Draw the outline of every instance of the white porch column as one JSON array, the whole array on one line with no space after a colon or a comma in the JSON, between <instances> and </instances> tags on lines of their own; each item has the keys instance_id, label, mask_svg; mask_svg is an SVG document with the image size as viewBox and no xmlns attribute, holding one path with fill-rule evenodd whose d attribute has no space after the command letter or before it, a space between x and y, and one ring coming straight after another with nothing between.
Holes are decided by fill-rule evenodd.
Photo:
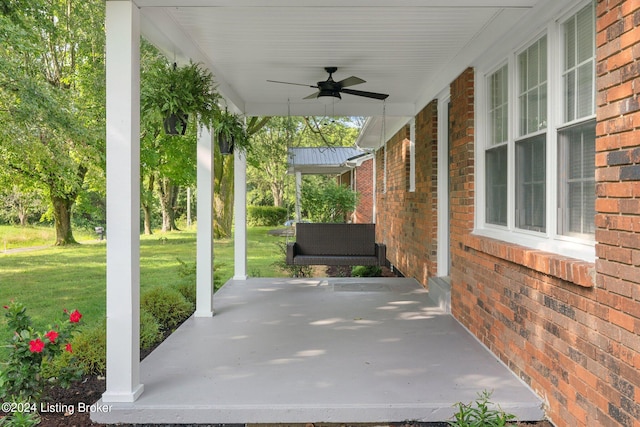
<instances>
[{"instance_id":1,"label":"white porch column","mask_svg":"<svg viewBox=\"0 0 640 427\"><path fill-rule=\"evenodd\" d=\"M139 373L139 333L140 291L139 287L140 271L140 144L140 80L139 76L140 60L140 21L138 8L130 1L106 1L106 77L107 97L106 101L107 175L107 298L107 364L106 390L103 396L103 402L134 402L143 391Z\"/></svg>"},{"instance_id":2,"label":"white porch column","mask_svg":"<svg viewBox=\"0 0 640 427\"><path fill-rule=\"evenodd\" d=\"M302 173L297 171L295 174L295 201L296 221L300 223L302 219L301 216L301 194L302 178Z\"/></svg>"},{"instance_id":3,"label":"white porch column","mask_svg":"<svg viewBox=\"0 0 640 427\"><path fill-rule=\"evenodd\" d=\"M234 280L247 280L247 217L246 194L246 154L237 149L234 152L234 210L235 216L234 221L235 225L234 248L235 253L234 256Z\"/></svg>"},{"instance_id":4,"label":"white porch column","mask_svg":"<svg viewBox=\"0 0 640 427\"><path fill-rule=\"evenodd\" d=\"M198 134L197 149L197 252L196 275L196 304L195 317L213 317L214 255L213 215L214 165L213 158L212 133L210 129L200 125Z\"/></svg>"}]
</instances>

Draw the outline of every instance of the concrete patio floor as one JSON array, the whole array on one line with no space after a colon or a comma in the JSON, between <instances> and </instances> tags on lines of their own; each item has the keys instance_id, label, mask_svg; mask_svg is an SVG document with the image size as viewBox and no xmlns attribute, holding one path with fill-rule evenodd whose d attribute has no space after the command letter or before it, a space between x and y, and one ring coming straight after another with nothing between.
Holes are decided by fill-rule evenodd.
<instances>
[{"instance_id":1,"label":"concrete patio floor","mask_svg":"<svg viewBox=\"0 0 640 427\"><path fill-rule=\"evenodd\" d=\"M190 318L141 363L141 380L146 390L135 403L113 404L111 412L91 414L94 421L109 423L306 423L311 422L356 423L415 421L447 421L453 415L455 402L472 402L482 390L494 391L491 400L523 421L543 420L542 401L452 317L439 308L426 291L413 279L364 278L262 279L229 282L214 296L216 315L212 318Z\"/></svg>"}]
</instances>

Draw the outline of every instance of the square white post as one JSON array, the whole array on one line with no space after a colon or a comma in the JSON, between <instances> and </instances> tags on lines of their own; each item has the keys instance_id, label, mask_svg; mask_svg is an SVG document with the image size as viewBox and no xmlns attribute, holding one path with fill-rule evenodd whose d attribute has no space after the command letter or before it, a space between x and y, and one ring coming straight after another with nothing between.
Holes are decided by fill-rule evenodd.
<instances>
[{"instance_id":1,"label":"square white post","mask_svg":"<svg viewBox=\"0 0 640 427\"><path fill-rule=\"evenodd\" d=\"M234 280L247 280L247 217L246 194L246 171L247 165L246 158L246 154L237 148L234 152L234 201L235 222L234 249Z\"/></svg>"},{"instance_id":2,"label":"square white post","mask_svg":"<svg viewBox=\"0 0 640 427\"><path fill-rule=\"evenodd\" d=\"M107 155L107 307L107 362L106 390L103 396L103 402L134 402L144 390L140 380L139 344L140 338L140 264L140 75L140 21L138 8L130 1L106 1L106 77L107 97L106 101Z\"/></svg>"},{"instance_id":3,"label":"square white post","mask_svg":"<svg viewBox=\"0 0 640 427\"><path fill-rule=\"evenodd\" d=\"M297 171L295 173L295 204L296 222L302 222L301 213L301 192L302 180L302 176L301 172Z\"/></svg>"},{"instance_id":4,"label":"square white post","mask_svg":"<svg viewBox=\"0 0 640 427\"><path fill-rule=\"evenodd\" d=\"M213 308L214 264L213 211L214 168L212 138L212 133L210 129L200 125L198 134L197 147L197 251L196 274L196 306L195 317L211 317L215 314Z\"/></svg>"}]
</instances>

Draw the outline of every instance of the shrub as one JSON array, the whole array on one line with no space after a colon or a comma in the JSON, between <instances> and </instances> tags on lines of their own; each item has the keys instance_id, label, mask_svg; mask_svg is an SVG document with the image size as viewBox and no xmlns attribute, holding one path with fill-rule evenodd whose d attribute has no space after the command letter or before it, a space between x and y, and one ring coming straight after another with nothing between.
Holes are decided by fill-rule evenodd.
<instances>
[{"instance_id":1,"label":"shrub","mask_svg":"<svg viewBox=\"0 0 640 427\"><path fill-rule=\"evenodd\" d=\"M85 373L89 375L104 375L106 371L106 326L104 321L101 324L85 329L72 340L73 351Z\"/></svg>"},{"instance_id":2,"label":"shrub","mask_svg":"<svg viewBox=\"0 0 640 427\"><path fill-rule=\"evenodd\" d=\"M249 226L275 226L282 225L287 219L287 211L285 207L267 206L249 206L247 213L247 222Z\"/></svg>"},{"instance_id":3,"label":"shrub","mask_svg":"<svg viewBox=\"0 0 640 427\"><path fill-rule=\"evenodd\" d=\"M173 329L189 317L193 311L193 307L184 297L180 292L173 288L167 287L156 287L142 294L141 299L141 309L145 310L152 315L159 323L163 331L168 331Z\"/></svg>"},{"instance_id":4,"label":"shrub","mask_svg":"<svg viewBox=\"0 0 640 427\"><path fill-rule=\"evenodd\" d=\"M192 309L195 309L197 292L196 287L196 263L186 263L178 258L177 260L180 264L178 274L183 280L171 286L175 289L192 305ZM222 278L219 272L221 268L225 267L226 263L219 263L214 266L214 292L223 286Z\"/></svg>"},{"instance_id":5,"label":"shrub","mask_svg":"<svg viewBox=\"0 0 640 427\"><path fill-rule=\"evenodd\" d=\"M178 258L177 259L178 263L180 264L178 268L178 274L182 281L173 285L174 289L178 290L183 297L195 307L196 301L196 263L187 263Z\"/></svg>"},{"instance_id":6,"label":"shrub","mask_svg":"<svg viewBox=\"0 0 640 427\"><path fill-rule=\"evenodd\" d=\"M345 222L347 216L350 212L354 211L357 204L358 194L345 186L339 185L333 181L329 181L321 185L305 183L302 190L301 206L312 222Z\"/></svg>"},{"instance_id":7,"label":"shrub","mask_svg":"<svg viewBox=\"0 0 640 427\"><path fill-rule=\"evenodd\" d=\"M161 332L160 325L154 316L144 309L141 309L140 314L140 349L148 349L152 347L161 340L163 336Z\"/></svg>"},{"instance_id":8,"label":"shrub","mask_svg":"<svg viewBox=\"0 0 640 427\"><path fill-rule=\"evenodd\" d=\"M352 268L351 275L353 277L379 277L382 275L382 271L381 267L377 266L355 266Z\"/></svg>"}]
</instances>

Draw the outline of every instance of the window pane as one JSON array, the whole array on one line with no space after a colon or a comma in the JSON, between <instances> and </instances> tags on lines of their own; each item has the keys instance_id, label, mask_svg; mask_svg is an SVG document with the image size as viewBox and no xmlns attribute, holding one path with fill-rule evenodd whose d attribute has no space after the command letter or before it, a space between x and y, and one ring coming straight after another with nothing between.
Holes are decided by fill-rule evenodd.
<instances>
[{"instance_id":1,"label":"window pane","mask_svg":"<svg viewBox=\"0 0 640 427\"><path fill-rule=\"evenodd\" d=\"M499 225L507 226L507 146L503 145L486 151L486 222Z\"/></svg>"},{"instance_id":2,"label":"window pane","mask_svg":"<svg viewBox=\"0 0 640 427\"><path fill-rule=\"evenodd\" d=\"M560 234L576 236L584 238L594 239L595 230L595 122L594 120L559 131L559 195L558 206L559 210L558 227Z\"/></svg>"},{"instance_id":3,"label":"window pane","mask_svg":"<svg viewBox=\"0 0 640 427\"><path fill-rule=\"evenodd\" d=\"M594 43L595 25L593 9L591 4L580 11L576 16L577 63L579 64L592 58L594 51Z\"/></svg>"},{"instance_id":4,"label":"window pane","mask_svg":"<svg viewBox=\"0 0 640 427\"><path fill-rule=\"evenodd\" d=\"M543 232L546 230L546 136L542 134L516 143L516 226L519 228Z\"/></svg>"},{"instance_id":5,"label":"window pane","mask_svg":"<svg viewBox=\"0 0 640 427\"><path fill-rule=\"evenodd\" d=\"M565 64L564 69L567 70L575 67L576 63L575 55L576 49L576 40L575 19L571 18L564 26L565 50Z\"/></svg>"},{"instance_id":6,"label":"window pane","mask_svg":"<svg viewBox=\"0 0 640 427\"><path fill-rule=\"evenodd\" d=\"M576 116L575 111L576 98L575 93L575 71L571 71L566 74L564 78L565 88L565 122L574 120Z\"/></svg>"},{"instance_id":7,"label":"window pane","mask_svg":"<svg viewBox=\"0 0 640 427\"><path fill-rule=\"evenodd\" d=\"M594 101L593 78L593 64L590 62L584 65L583 65L578 68L578 73L577 88L578 92L577 105L577 117L584 117L593 114L595 105Z\"/></svg>"},{"instance_id":8,"label":"window pane","mask_svg":"<svg viewBox=\"0 0 640 427\"><path fill-rule=\"evenodd\" d=\"M519 76L519 84L518 88L519 96L519 135L523 136L546 128L546 84L546 62L546 35L533 44L518 56Z\"/></svg>"},{"instance_id":9,"label":"window pane","mask_svg":"<svg viewBox=\"0 0 640 427\"><path fill-rule=\"evenodd\" d=\"M507 67L506 65L489 77L489 89L490 93L489 114L490 125L488 127L490 132L489 139L490 145L495 145L506 141L508 137L508 84Z\"/></svg>"},{"instance_id":10,"label":"window pane","mask_svg":"<svg viewBox=\"0 0 640 427\"><path fill-rule=\"evenodd\" d=\"M563 73L564 77L565 111L565 123L584 117L593 115L595 110L595 89L594 80L595 58L595 17L593 5L591 4L581 10L564 24L564 55L565 61Z\"/></svg>"}]
</instances>

